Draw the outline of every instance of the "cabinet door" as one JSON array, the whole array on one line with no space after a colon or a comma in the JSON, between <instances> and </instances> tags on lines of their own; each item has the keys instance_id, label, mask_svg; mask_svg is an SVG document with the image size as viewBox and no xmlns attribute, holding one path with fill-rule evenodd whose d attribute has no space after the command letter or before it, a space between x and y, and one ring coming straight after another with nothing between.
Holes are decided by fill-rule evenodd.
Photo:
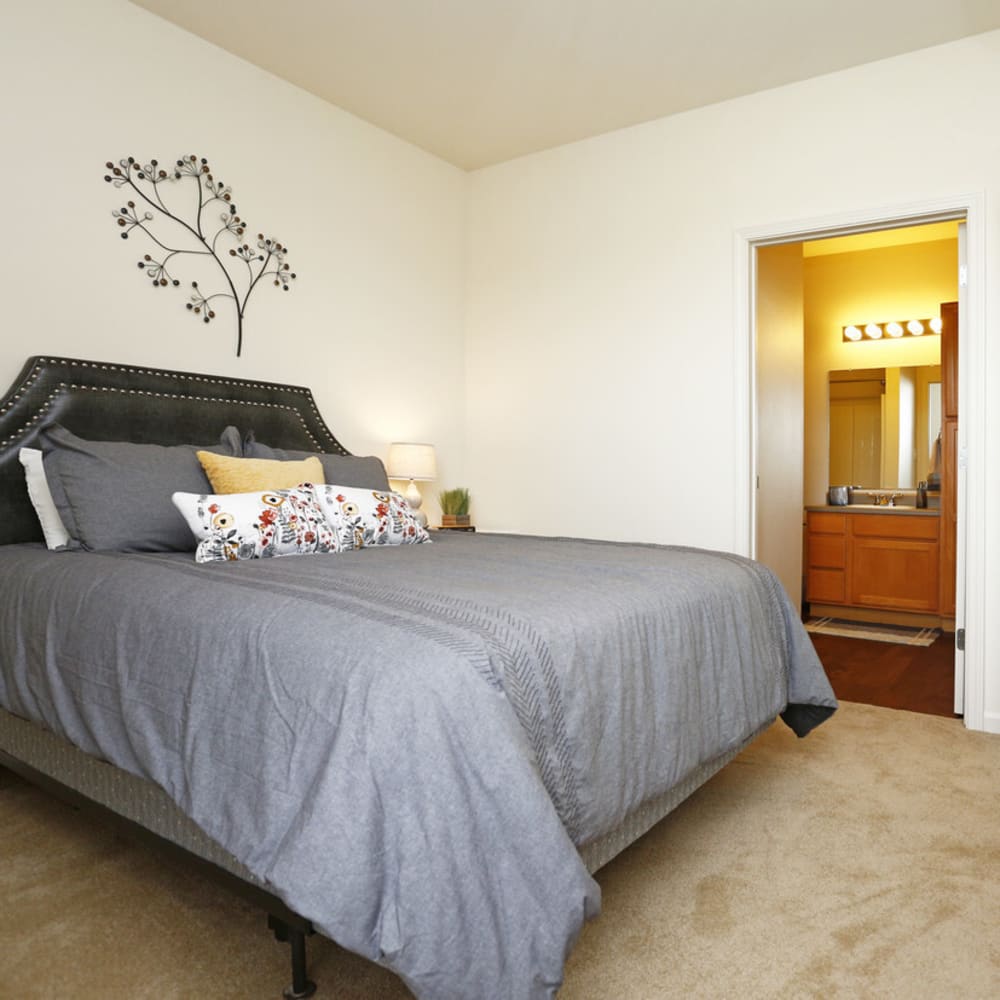
<instances>
[{"instance_id":1,"label":"cabinet door","mask_svg":"<svg viewBox=\"0 0 1000 1000\"><path fill-rule=\"evenodd\" d=\"M958 420L946 418L943 422L942 441L942 478L940 538L940 613L947 617L955 616L956 607L956 566L957 510L956 490L957 482L957 444Z\"/></svg>"},{"instance_id":2,"label":"cabinet door","mask_svg":"<svg viewBox=\"0 0 1000 1000\"><path fill-rule=\"evenodd\" d=\"M846 514L809 512L807 517L808 533L808 543L806 586L806 600L815 602L843 604L846 600Z\"/></svg>"},{"instance_id":3,"label":"cabinet door","mask_svg":"<svg viewBox=\"0 0 1000 1000\"><path fill-rule=\"evenodd\" d=\"M938 542L925 540L855 535L852 548L851 584L850 603L865 606L918 612L937 612L939 593Z\"/></svg>"},{"instance_id":4,"label":"cabinet door","mask_svg":"<svg viewBox=\"0 0 1000 1000\"><path fill-rule=\"evenodd\" d=\"M941 312L942 328L940 338L941 342L942 402L942 415L946 418L958 418L958 302L941 303Z\"/></svg>"},{"instance_id":5,"label":"cabinet door","mask_svg":"<svg viewBox=\"0 0 1000 1000\"><path fill-rule=\"evenodd\" d=\"M940 613L948 617L955 616L956 587L957 485L958 375L958 303L950 302L941 304L942 433L941 438L942 466L941 471L941 528Z\"/></svg>"},{"instance_id":6,"label":"cabinet door","mask_svg":"<svg viewBox=\"0 0 1000 1000\"><path fill-rule=\"evenodd\" d=\"M807 601L830 604L844 604L846 600L846 578L843 570L809 568L807 572Z\"/></svg>"}]
</instances>

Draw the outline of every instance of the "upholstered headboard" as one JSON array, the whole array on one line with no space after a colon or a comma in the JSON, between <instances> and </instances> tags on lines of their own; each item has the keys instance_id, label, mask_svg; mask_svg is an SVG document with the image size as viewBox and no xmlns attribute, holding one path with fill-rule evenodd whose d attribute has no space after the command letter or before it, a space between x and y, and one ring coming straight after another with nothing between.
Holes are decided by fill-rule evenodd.
<instances>
[{"instance_id":1,"label":"upholstered headboard","mask_svg":"<svg viewBox=\"0 0 1000 1000\"><path fill-rule=\"evenodd\" d=\"M19 448L32 445L41 426L54 420L85 439L160 444L214 444L227 424L236 426L244 436L252 430L257 440L272 447L345 455L350 454L335 438L319 414L309 388L233 378L65 358L31 357L0 404L0 544L42 540L41 531L26 492L24 472L18 458Z\"/></svg>"}]
</instances>

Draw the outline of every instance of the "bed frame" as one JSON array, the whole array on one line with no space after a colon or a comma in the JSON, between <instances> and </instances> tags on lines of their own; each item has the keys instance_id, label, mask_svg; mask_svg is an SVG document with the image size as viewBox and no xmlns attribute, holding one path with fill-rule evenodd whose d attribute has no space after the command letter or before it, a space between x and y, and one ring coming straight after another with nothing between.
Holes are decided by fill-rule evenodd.
<instances>
[{"instance_id":1,"label":"bed frame","mask_svg":"<svg viewBox=\"0 0 1000 1000\"><path fill-rule=\"evenodd\" d=\"M309 388L74 359L31 357L0 404L0 511L0 544L42 542L41 528L28 498L18 450L33 444L41 426L55 420L82 438L168 445L216 441L224 426L231 425L273 447L349 455L321 418ZM277 939L291 944L292 982L283 995L291 1000L310 996L316 988L307 976L305 939L315 931L310 921L289 909L269 888L182 813L159 786L87 754L34 722L24 720L0 708L0 764L79 808L95 811L132 835L182 857L262 908ZM617 828L578 849L588 870L595 872L664 817L742 750L755 736L703 766L666 793L641 805Z\"/></svg>"}]
</instances>

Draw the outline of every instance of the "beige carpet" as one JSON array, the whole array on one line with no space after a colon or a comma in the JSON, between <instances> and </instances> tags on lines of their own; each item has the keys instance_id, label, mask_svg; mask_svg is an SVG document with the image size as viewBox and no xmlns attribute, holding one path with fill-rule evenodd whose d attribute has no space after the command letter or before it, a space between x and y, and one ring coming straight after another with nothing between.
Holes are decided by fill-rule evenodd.
<instances>
[{"instance_id":1,"label":"beige carpet","mask_svg":"<svg viewBox=\"0 0 1000 1000\"><path fill-rule=\"evenodd\" d=\"M957 721L846 703L832 721L801 742L778 724L652 832L598 874L604 893L604 914L586 928L570 960L560 1000L655 1000L659 998L959 998L977 1000L1000 997L1000 737L969 733ZM118 840L105 828L0 771L0 997L23 998L228 998L277 1000L288 979L287 950L267 935L263 914L150 851ZM317 999L391 1000L410 996L396 978L318 938L310 941L310 971L320 984Z\"/></svg>"}]
</instances>

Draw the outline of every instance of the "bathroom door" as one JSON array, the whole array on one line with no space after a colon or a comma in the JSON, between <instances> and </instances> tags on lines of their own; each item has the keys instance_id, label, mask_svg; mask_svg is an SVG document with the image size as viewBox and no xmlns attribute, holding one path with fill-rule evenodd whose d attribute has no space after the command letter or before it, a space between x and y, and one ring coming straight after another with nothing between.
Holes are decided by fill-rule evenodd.
<instances>
[{"instance_id":1,"label":"bathroom door","mask_svg":"<svg viewBox=\"0 0 1000 1000\"><path fill-rule=\"evenodd\" d=\"M966 432L960 421L962 429L954 441L955 486L956 496L955 513L957 517L955 561L955 624L959 634L964 635L965 626L967 525L966 516L967 490L967 467L965 451ZM961 221L958 228L959 270L959 287L955 349L957 356L957 391L961 395L961 359L967 352L961 346L966 340L966 317L968 309L968 247L967 222ZM954 667L954 713L964 715L966 678L965 643L956 642ZM968 424L969 418L967 411L959 418Z\"/></svg>"},{"instance_id":2,"label":"bathroom door","mask_svg":"<svg viewBox=\"0 0 1000 1000\"><path fill-rule=\"evenodd\" d=\"M803 531L803 452L804 430L803 395L804 364L803 327L803 268L802 245L798 243L757 248L756 339L757 438L756 557L776 573L797 609L801 610Z\"/></svg>"},{"instance_id":3,"label":"bathroom door","mask_svg":"<svg viewBox=\"0 0 1000 1000\"><path fill-rule=\"evenodd\" d=\"M829 408L830 465L829 480L830 485L853 485L879 487L883 480L881 468L882 396L855 398L835 398L832 384Z\"/></svg>"}]
</instances>

